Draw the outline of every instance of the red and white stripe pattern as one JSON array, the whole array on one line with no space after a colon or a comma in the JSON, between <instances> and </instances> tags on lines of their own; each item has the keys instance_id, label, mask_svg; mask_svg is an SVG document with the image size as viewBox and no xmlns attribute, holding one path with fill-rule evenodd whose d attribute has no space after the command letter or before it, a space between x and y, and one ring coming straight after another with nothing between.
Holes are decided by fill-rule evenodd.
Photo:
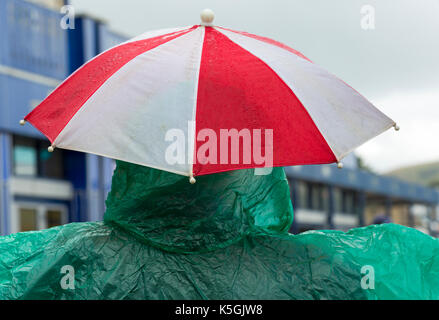
<instances>
[{"instance_id":1,"label":"red and white stripe pattern","mask_svg":"<svg viewBox=\"0 0 439 320\"><path fill-rule=\"evenodd\" d=\"M198 25L190 27L149 32L108 50L85 64L68 78L24 119L44 133L55 147L92 153L185 175L200 175L236 169L265 166L253 162L245 164L196 163L195 155L203 142L196 141L197 133L204 128L213 129L219 138L221 129L273 129L273 166L281 166L337 162L356 147L393 126L395 123L344 82L316 65L297 51L273 40L224 28ZM187 145L188 159L184 164L168 164L164 157L170 142L165 140L165 133L171 129L181 129L187 138L194 129L195 137L189 140ZM192 120L196 128L187 127Z\"/></svg>"}]
</instances>

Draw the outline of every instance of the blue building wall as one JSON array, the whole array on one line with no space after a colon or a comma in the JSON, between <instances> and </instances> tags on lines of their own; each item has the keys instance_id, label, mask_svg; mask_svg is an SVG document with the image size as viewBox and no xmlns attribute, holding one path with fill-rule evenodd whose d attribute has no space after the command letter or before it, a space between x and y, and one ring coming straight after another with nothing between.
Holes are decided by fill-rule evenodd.
<instances>
[{"instance_id":1,"label":"blue building wall","mask_svg":"<svg viewBox=\"0 0 439 320\"><path fill-rule=\"evenodd\" d=\"M105 49L125 40L125 38L110 31L107 26L87 16L79 16L75 18L75 29L64 30L59 26L63 14L22 0L1 0L0 5L0 181L0 235L16 231L12 227L16 212L15 203L49 204L58 203L68 207L67 222L97 220L101 219L105 209L104 201L111 185L111 178L115 161L93 155L63 150L64 178L62 182L71 185L73 191L70 199L56 199L56 197L19 194L13 194L12 187L15 178L13 167L14 158L13 147L14 137L25 137L40 141L48 141L41 133L30 125L19 126L18 122L35 107L65 78L83 64ZM34 176L33 180L51 184L50 179Z\"/></svg>"},{"instance_id":2,"label":"blue building wall","mask_svg":"<svg viewBox=\"0 0 439 320\"><path fill-rule=\"evenodd\" d=\"M0 5L0 28L1 32L0 51L0 90L2 106L0 110L0 129L22 134L38 137L43 137L40 133L28 126L22 127L18 126L16 121L20 119L41 101L63 79L68 75L67 36L66 31L59 27L59 14L54 12L20 0L1 0Z\"/></svg>"},{"instance_id":3,"label":"blue building wall","mask_svg":"<svg viewBox=\"0 0 439 320\"><path fill-rule=\"evenodd\" d=\"M11 199L9 189L10 169L10 160L11 140L9 135L0 132L0 234L9 234L10 208Z\"/></svg>"},{"instance_id":4,"label":"blue building wall","mask_svg":"<svg viewBox=\"0 0 439 320\"><path fill-rule=\"evenodd\" d=\"M66 75L68 71L68 62L66 53L67 37L66 31L59 27L60 14L55 12L21 0L2 0L0 3L0 30L2 30L2 40L0 44L0 62L1 64L36 73L40 75L62 80Z\"/></svg>"}]
</instances>

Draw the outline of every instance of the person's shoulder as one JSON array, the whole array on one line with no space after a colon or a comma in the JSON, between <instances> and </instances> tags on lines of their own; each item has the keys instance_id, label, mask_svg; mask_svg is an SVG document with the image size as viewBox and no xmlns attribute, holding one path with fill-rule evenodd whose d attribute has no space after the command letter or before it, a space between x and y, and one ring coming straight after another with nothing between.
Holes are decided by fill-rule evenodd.
<instances>
[{"instance_id":1,"label":"person's shoulder","mask_svg":"<svg viewBox=\"0 0 439 320\"><path fill-rule=\"evenodd\" d=\"M45 248L53 242L64 242L79 241L86 237L92 237L108 235L111 230L101 222L76 222L37 231L20 232L0 237L0 248L8 246L11 250L14 246L16 250L21 247L24 249L28 250L35 246L39 247L44 244Z\"/></svg>"},{"instance_id":2,"label":"person's shoulder","mask_svg":"<svg viewBox=\"0 0 439 320\"><path fill-rule=\"evenodd\" d=\"M101 222L85 222L81 223L72 223L43 230L18 233L0 237L0 299L52 299L69 295L69 290L64 290L60 284L62 277L72 269L75 274L88 266L95 255L95 251L107 241L113 230ZM43 292L40 288L46 288Z\"/></svg>"}]
</instances>

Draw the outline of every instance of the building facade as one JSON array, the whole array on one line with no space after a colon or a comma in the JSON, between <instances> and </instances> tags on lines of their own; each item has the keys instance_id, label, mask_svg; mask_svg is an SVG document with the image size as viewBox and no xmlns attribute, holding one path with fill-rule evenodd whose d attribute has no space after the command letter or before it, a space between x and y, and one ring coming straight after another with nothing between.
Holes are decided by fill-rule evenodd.
<instances>
[{"instance_id":1,"label":"building facade","mask_svg":"<svg viewBox=\"0 0 439 320\"><path fill-rule=\"evenodd\" d=\"M439 191L434 189L406 182L390 177L377 175L357 168L354 161L350 161L352 164L340 170L334 165L293 166L285 169L290 183L292 201L295 211L295 220L290 232L297 233L312 229L336 229L345 231L351 228L367 225L381 221L386 221L413 227L434 236L439 236L438 217Z\"/></svg>"},{"instance_id":2,"label":"building facade","mask_svg":"<svg viewBox=\"0 0 439 320\"><path fill-rule=\"evenodd\" d=\"M73 29L62 29L60 23L65 16L59 12L65 1L55 0L1 0L0 6L0 234L4 235L17 232L42 229L69 222L101 220L105 209L104 201L110 188L114 161L103 157L59 149L52 153L46 151L49 144L46 138L30 125L20 126L19 121L53 90L64 79L85 62L104 50L125 40L125 38L109 30L103 22L87 16L75 16ZM376 217L381 215L390 219L394 222L418 228L433 235L439 232L436 214L439 201L439 191L407 183L391 178L376 175L357 169L355 157L351 156L344 161L346 169L340 170L334 165L288 167L286 171L290 184L295 217L291 232L296 233L311 229L322 229L333 228L343 230L372 223Z\"/></svg>"},{"instance_id":3,"label":"building facade","mask_svg":"<svg viewBox=\"0 0 439 320\"><path fill-rule=\"evenodd\" d=\"M65 1L41 1L3 0L0 3L0 206L0 234L4 235L15 232L41 229L69 222L98 220L103 217L105 196L110 187L114 161L93 155L58 149L51 154L47 150L49 144L46 138L30 125L21 126L17 123L52 91L59 83L86 61L107 48L125 40L124 38L110 31L105 24L86 16L76 16L74 29L62 29L60 23L64 15L57 10Z\"/></svg>"}]
</instances>

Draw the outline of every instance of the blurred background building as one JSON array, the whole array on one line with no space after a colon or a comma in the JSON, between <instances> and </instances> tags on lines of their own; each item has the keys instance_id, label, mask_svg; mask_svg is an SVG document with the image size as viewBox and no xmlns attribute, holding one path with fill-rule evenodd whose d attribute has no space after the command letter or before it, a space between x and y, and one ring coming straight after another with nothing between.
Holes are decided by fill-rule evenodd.
<instances>
[{"instance_id":1,"label":"blurred background building","mask_svg":"<svg viewBox=\"0 0 439 320\"><path fill-rule=\"evenodd\" d=\"M121 36L111 32L103 22L86 16L75 16L75 29L64 30L59 23L64 15L59 12L65 1L47 0L43 1L1 0L0 5L0 208L0 231L2 235L22 231L41 229L69 222L95 220L101 219L104 211L104 200L111 184L111 177L114 164L112 160L88 154L58 149L52 153L47 152L48 143L46 138L30 125L22 126L16 124L42 100L65 78L82 64L100 52L124 40Z\"/></svg>"},{"instance_id":2,"label":"blurred background building","mask_svg":"<svg viewBox=\"0 0 439 320\"><path fill-rule=\"evenodd\" d=\"M391 222L416 228L434 236L438 236L438 217L439 191L433 188L414 183L403 181L390 175L378 175L365 169L360 168L358 164L359 160L353 154L343 160L345 167L341 170L334 165L297 166L285 168L290 183L292 200L295 211L295 221L290 232L295 233L301 232L311 229L332 229L347 230L353 227L368 225L374 223Z\"/></svg>"},{"instance_id":3,"label":"blurred background building","mask_svg":"<svg viewBox=\"0 0 439 320\"><path fill-rule=\"evenodd\" d=\"M48 142L38 131L29 125L21 126L17 123L42 100L64 79L85 62L104 50L125 40L123 36L111 31L103 21L86 15L75 15L74 29L63 29L60 25L63 15L59 11L66 1L60 0L0 0L0 234L4 235L17 232L42 229L69 222L101 220L105 210L104 201L110 188L114 161L94 155L59 149L52 153L47 152ZM286 167L291 189L291 195L295 212L295 219L291 232L296 233L311 229L333 228L343 230L382 221L391 221L420 229L435 236L439 234L437 211L439 200L439 192L432 188L411 182L404 182L394 177L377 175L358 167L359 160L353 155L344 160L345 168L341 170L334 165Z\"/></svg>"}]
</instances>

